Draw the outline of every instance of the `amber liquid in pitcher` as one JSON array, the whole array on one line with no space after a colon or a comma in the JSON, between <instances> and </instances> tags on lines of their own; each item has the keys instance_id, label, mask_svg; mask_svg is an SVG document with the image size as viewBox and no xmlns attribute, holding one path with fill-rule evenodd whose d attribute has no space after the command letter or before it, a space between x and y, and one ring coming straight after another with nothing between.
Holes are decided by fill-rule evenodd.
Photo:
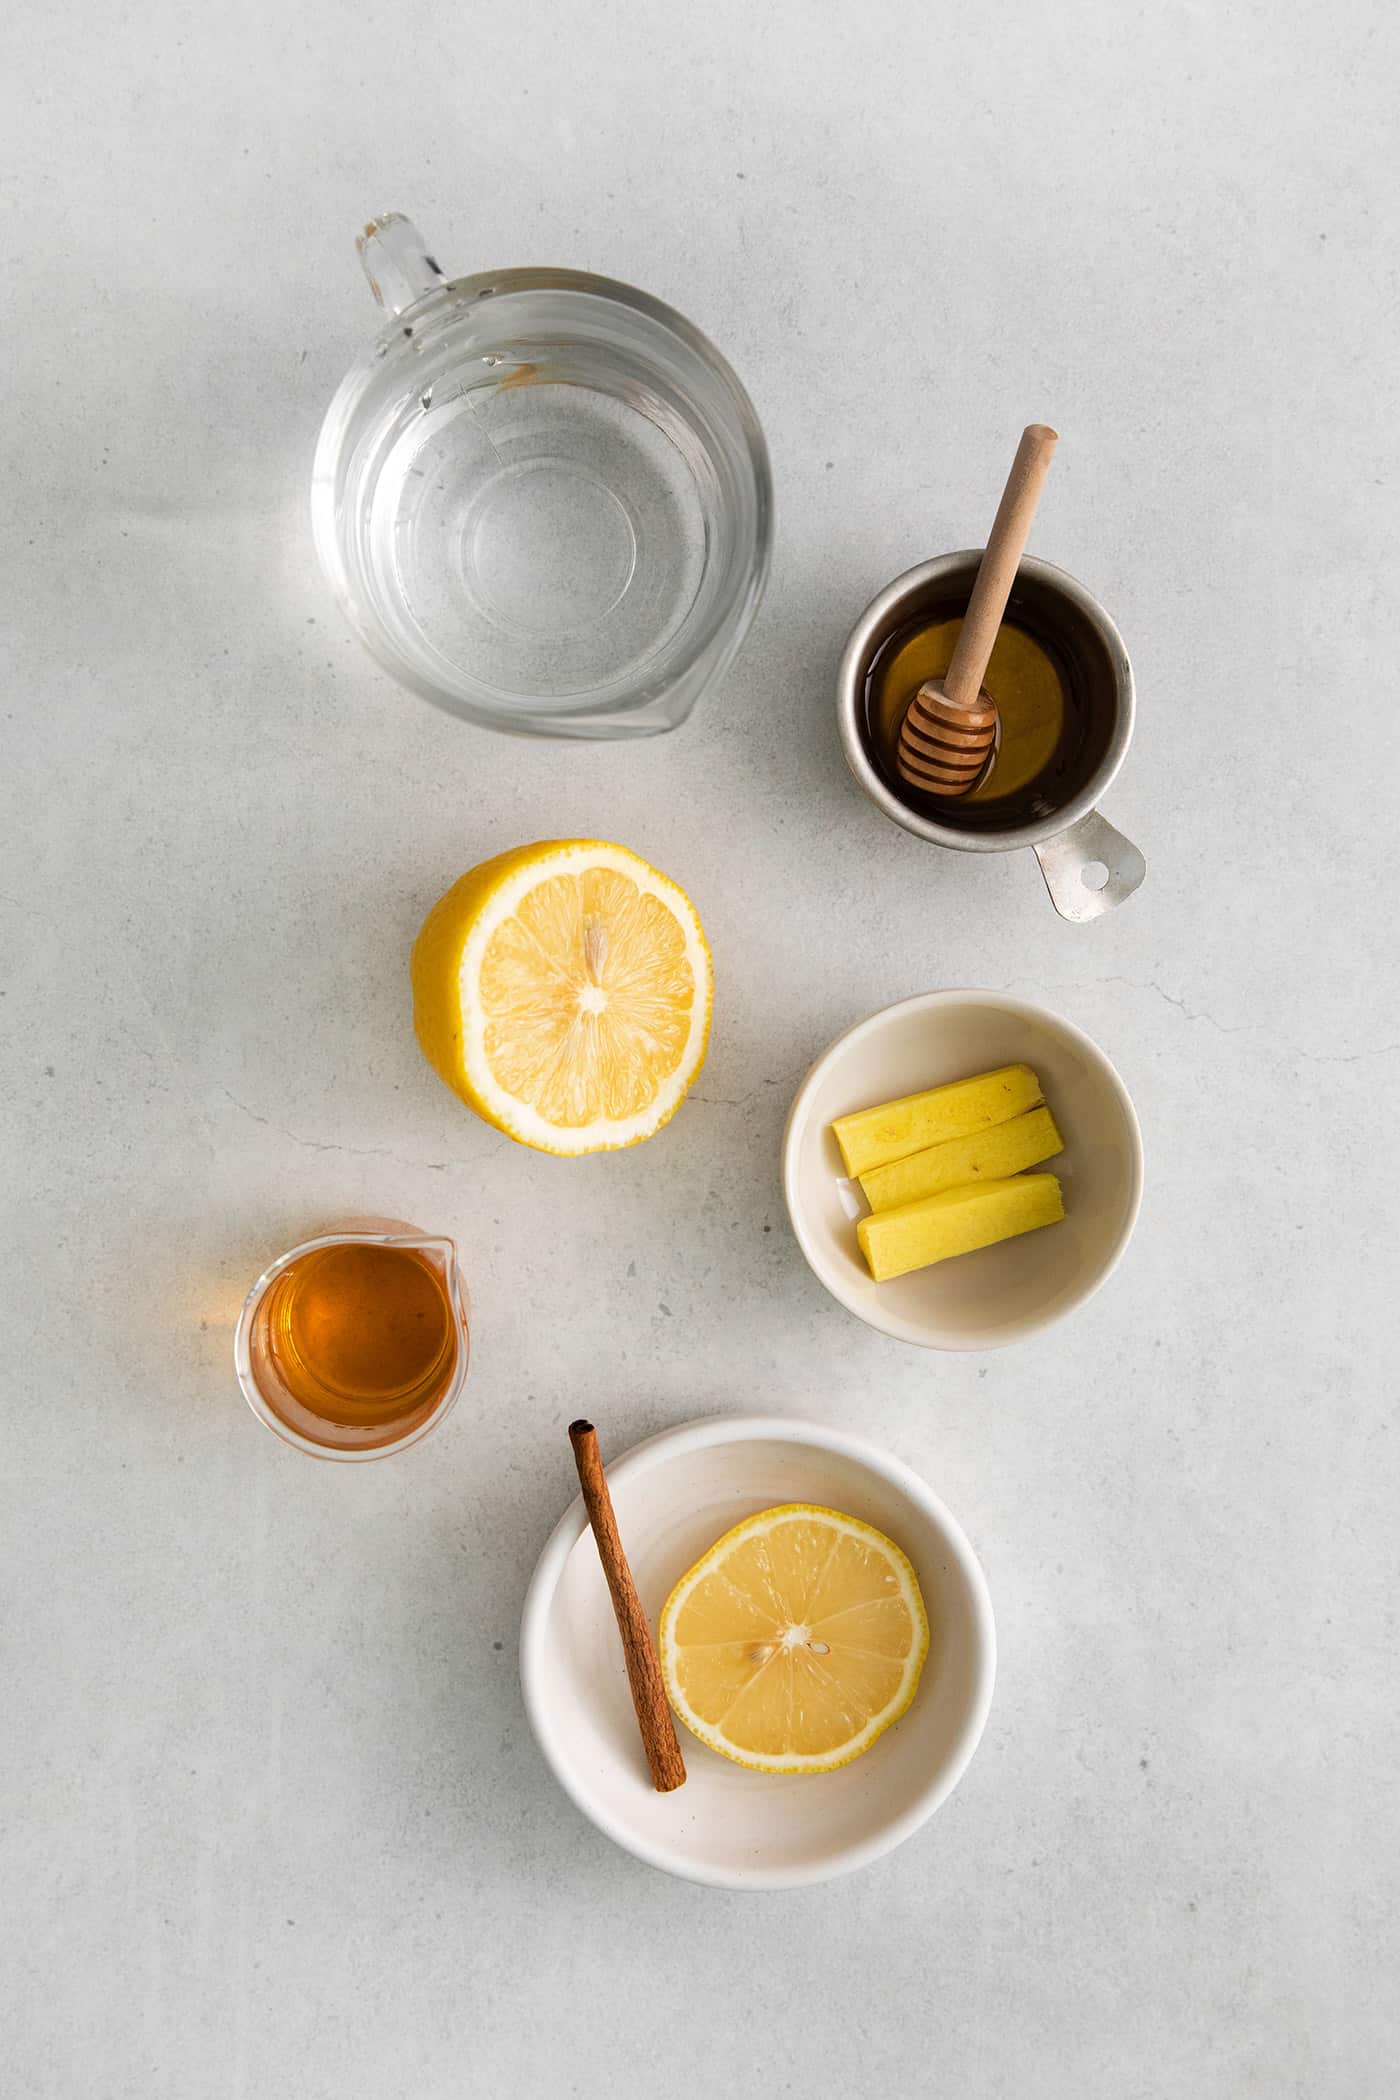
<instances>
[{"instance_id":1,"label":"amber liquid in pitcher","mask_svg":"<svg viewBox=\"0 0 1400 2100\"><path fill-rule=\"evenodd\" d=\"M434 1411L456 1374L460 1341L446 1274L415 1248L345 1240L301 1254L271 1285L257 1310L251 1349L260 1391L268 1406L299 1435L335 1448L371 1448L400 1440Z\"/></svg>"}]
</instances>

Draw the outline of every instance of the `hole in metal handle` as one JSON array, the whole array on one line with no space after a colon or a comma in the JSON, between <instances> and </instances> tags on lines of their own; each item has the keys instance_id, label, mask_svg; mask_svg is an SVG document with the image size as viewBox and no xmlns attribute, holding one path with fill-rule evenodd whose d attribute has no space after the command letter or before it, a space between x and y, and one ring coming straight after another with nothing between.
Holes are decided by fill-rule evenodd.
<instances>
[{"instance_id":1,"label":"hole in metal handle","mask_svg":"<svg viewBox=\"0 0 1400 2100\"><path fill-rule=\"evenodd\" d=\"M1141 851L1096 811L1091 811L1066 829L1034 848L1052 902L1062 918L1082 924L1107 912L1130 897L1145 878L1146 863Z\"/></svg>"}]
</instances>

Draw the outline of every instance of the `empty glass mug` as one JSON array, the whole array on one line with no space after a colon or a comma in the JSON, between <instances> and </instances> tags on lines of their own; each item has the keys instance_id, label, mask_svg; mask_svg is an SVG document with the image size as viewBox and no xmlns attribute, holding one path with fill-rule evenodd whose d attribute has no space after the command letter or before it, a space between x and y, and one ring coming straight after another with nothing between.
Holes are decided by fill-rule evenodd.
<instances>
[{"instance_id":1,"label":"empty glass mug","mask_svg":"<svg viewBox=\"0 0 1400 2100\"><path fill-rule=\"evenodd\" d=\"M410 220L392 213L367 224L358 246L371 287L391 321L335 393L321 431L313 469L312 518L318 557L351 623L380 662L417 693L472 722L520 733L609 738L653 734L676 726L733 658L755 613L766 577L772 533L772 485L764 438L748 396L719 352L682 316L642 292L602 277L554 269L512 269L446 281Z\"/></svg>"}]
</instances>

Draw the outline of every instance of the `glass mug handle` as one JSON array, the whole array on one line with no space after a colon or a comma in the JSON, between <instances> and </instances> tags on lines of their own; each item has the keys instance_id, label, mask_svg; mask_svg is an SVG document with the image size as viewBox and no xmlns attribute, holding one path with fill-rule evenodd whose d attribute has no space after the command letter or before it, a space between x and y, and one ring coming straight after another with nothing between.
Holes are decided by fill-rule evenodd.
<instances>
[{"instance_id":1,"label":"glass mug handle","mask_svg":"<svg viewBox=\"0 0 1400 2100\"><path fill-rule=\"evenodd\" d=\"M1141 851L1113 827L1098 811L1091 811L1073 825L1034 848L1051 900L1060 916L1079 924L1097 918L1126 900L1143 882L1147 864Z\"/></svg>"},{"instance_id":2,"label":"glass mug handle","mask_svg":"<svg viewBox=\"0 0 1400 2100\"><path fill-rule=\"evenodd\" d=\"M367 222L356 243L363 269L376 300L390 317L396 317L444 284L444 275L413 222L403 214L391 211Z\"/></svg>"}]
</instances>

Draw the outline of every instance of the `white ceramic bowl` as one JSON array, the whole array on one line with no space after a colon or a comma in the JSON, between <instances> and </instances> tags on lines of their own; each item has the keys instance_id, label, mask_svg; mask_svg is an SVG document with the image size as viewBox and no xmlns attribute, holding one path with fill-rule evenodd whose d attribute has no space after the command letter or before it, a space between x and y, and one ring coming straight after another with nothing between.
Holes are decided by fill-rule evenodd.
<instances>
[{"instance_id":1,"label":"white ceramic bowl","mask_svg":"<svg viewBox=\"0 0 1400 2100\"><path fill-rule=\"evenodd\" d=\"M667 1796L653 1792L638 1733L610 1600L580 1498L570 1506L544 1548L526 1597L519 1661L526 1708L538 1743L564 1790L600 1829L639 1859L678 1876L724 1888L771 1889L824 1880L866 1864L906 1839L948 1796L973 1755L990 1705L995 1665L994 1624L984 1576L960 1527L924 1482L900 1461L839 1430L778 1417L719 1417L697 1421L646 1440L606 1468L619 1526L641 1599L653 1626L673 1584L727 1528L768 1506L798 1500L833 1507L875 1524L905 1550L916 1570L931 1622L930 1652L911 1708L862 1757L830 1774L789 1776L755 1773L722 1758L678 1727L689 1776L684 1787Z\"/></svg>"},{"instance_id":2,"label":"white ceramic bowl","mask_svg":"<svg viewBox=\"0 0 1400 2100\"><path fill-rule=\"evenodd\" d=\"M1081 1030L1046 1009L994 992L948 990L925 993L877 1012L842 1035L813 1066L794 1100L783 1141L784 1194L795 1235L812 1269L835 1298L868 1324L900 1340L943 1350L986 1350L1029 1337L1070 1312L1102 1284L1116 1265L1133 1231L1142 1193L1142 1144L1137 1120L1124 1084L1104 1053ZM873 1282L859 1249L854 1223L867 1207L857 1186L848 1180L829 1124L840 1115L1016 1061L1034 1066L1065 1143L1064 1152L1044 1165L1062 1182L1066 1216L1060 1224L882 1283Z\"/></svg>"}]
</instances>

